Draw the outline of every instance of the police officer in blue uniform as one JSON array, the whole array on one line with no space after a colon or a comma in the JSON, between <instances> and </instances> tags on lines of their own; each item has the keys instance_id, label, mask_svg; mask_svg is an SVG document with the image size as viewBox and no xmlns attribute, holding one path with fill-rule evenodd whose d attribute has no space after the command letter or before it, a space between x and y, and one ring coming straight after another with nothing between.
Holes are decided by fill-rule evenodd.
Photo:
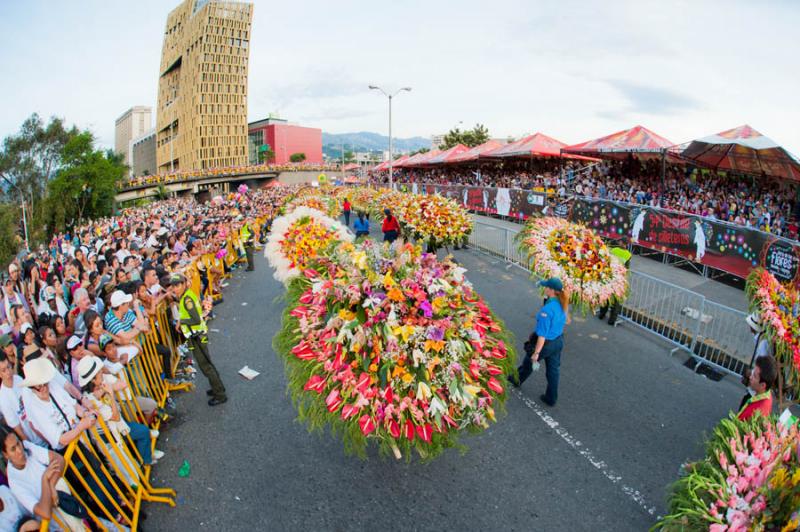
<instances>
[{"instance_id":1,"label":"police officer in blue uniform","mask_svg":"<svg viewBox=\"0 0 800 532\"><path fill-rule=\"evenodd\" d=\"M519 381L509 379L514 386L518 387L530 376L533 370L533 363L543 359L546 367L547 390L540 398L547 405L554 406L557 400L560 371L560 359L563 346L563 331L567 320L568 302L561 280L557 278L551 278L545 281L541 281L537 284L544 288L546 302L537 315L536 326L533 334L527 343L523 360L518 369Z\"/></svg>"}]
</instances>

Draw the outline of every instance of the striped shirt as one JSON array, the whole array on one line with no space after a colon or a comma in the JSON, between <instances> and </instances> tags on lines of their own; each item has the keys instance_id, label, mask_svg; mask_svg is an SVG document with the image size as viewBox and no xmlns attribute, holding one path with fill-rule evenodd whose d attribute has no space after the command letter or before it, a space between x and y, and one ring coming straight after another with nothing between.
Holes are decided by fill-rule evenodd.
<instances>
[{"instance_id":1,"label":"striped shirt","mask_svg":"<svg viewBox=\"0 0 800 532\"><path fill-rule=\"evenodd\" d=\"M106 330L110 333L115 335L121 332L126 332L132 329L136 319L136 315L131 309L124 315L122 319L116 317L112 310L109 310L106 315L104 321Z\"/></svg>"}]
</instances>

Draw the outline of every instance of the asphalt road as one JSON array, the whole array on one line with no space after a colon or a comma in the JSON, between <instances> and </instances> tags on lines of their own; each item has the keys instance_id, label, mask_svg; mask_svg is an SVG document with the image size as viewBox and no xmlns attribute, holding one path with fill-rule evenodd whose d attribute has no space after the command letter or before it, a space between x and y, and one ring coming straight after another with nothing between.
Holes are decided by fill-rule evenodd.
<instances>
[{"instance_id":1,"label":"asphalt road","mask_svg":"<svg viewBox=\"0 0 800 532\"><path fill-rule=\"evenodd\" d=\"M154 484L178 490L178 507L149 504L147 530L607 530L612 531L647 530L665 510L666 491L684 460L701 456L702 435L739 402L741 388L729 380L711 382L682 366L683 359L669 356L669 347L647 332L628 326L613 328L591 316L576 316L566 332L559 405L549 409L537 399L544 390L544 372L535 373L507 402L508 413L483 434L462 438L469 448L465 455L451 450L430 464L408 463L372 454L366 462L345 454L341 442L327 434L310 434L298 421L288 396L282 364L270 345L280 323L282 285L275 280L262 255L258 254L255 273L236 272L211 325L211 354L228 389L229 403L213 408L206 406L206 380L199 374L197 391L175 396L181 416L164 430L158 446L168 454L156 465ZM468 249L454 252L476 288L516 335L519 351L541 300L524 271ZM262 373L251 382L236 373L245 364ZM191 463L191 476L181 479L177 471L185 459Z\"/></svg>"}]
</instances>

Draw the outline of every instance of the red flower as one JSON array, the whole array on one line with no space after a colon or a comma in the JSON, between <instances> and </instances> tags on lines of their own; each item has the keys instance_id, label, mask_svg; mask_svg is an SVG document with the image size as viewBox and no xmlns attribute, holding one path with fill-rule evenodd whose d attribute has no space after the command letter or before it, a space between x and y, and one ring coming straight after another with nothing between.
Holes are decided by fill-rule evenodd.
<instances>
[{"instance_id":1,"label":"red flower","mask_svg":"<svg viewBox=\"0 0 800 532\"><path fill-rule=\"evenodd\" d=\"M355 415L360 409L354 405L345 405L342 409L341 416L344 421Z\"/></svg>"},{"instance_id":2,"label":"red flower","mask_svg":"<svg viewBox=\"0 0 800 532\"><path fill-rule=\"evenodd\" d=\"M389 431L392 437L396 439L400 438L401 434L401 430L399 424L395 421L390 419L389 424Z\"/></svg>"},{"instance_id":3,"label":"red flower","mask_svg":"<svg viewBox=\"0 0 800 532\"><path fill-rule=\"evenodd\" d=\"M312 375L308 380L304 386L304 390L309 391L314 391L321 394L325 386L325 379L320 376L316 375Z\"/></svg>"},{"instance_id":4,"label":"red flower","mask_svg":"<svg viewBox=\"0 0 800 532\"><path fill-rule=\"evenodd\" d=\"M411 442L414 438L415 434L414 426L410 419L406 421L405 428L405 432L406 438Z\"/></svg>"},{"instance_id":5,"label":"red flower","mask_svg":"<svg viewBox=\"0 0 800 532\"><path fill-rule=\"evenodd\" d=\"M369 434L375 430L375 423L371 416L365 413L359 420L359 426L362 432L365 436Z\"/></svg>"},{"instance_id":6,"label":"red flower","mask_svg":"<svg viewBox=\"0 0 800 532\"><path fill-rule=\"evenodd\" d=\"M329 394L326 399L326 404L329 412L334 412L341 406L343 401L341 397L338 389L333 389Z\"/></svg>"},{"instance_id":7,"label":"red flower","mask_svg":"<svg viewBox=\"0 0 800 532\"><path fill-rule=\"evenodd\" d=\"M504 389L502 385L493 377L491 377L488 382L487 384L490 389L496 393L500 394L504 393Z\"/></svg>"},{"instance_id":8,"label":"red flower","mask_svg":"<svg viewBox=\"0 0 800 532\"><path fill-rule=\"evenodd\" d=\"M432 426L426 423L424 426L417 426L416 429L417 436L427 443L431 443L432 433Z\"/></svg>"}]
</instances>

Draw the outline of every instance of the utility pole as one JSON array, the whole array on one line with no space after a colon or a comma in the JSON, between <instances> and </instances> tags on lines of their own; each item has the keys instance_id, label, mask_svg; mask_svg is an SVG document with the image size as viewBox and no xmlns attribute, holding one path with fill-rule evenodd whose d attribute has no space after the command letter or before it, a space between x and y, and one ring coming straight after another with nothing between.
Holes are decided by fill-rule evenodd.
<instances>
[{"instance_id":1,"label":"utility pole","mask_svg":"<svg viewBox=\"0 0 800 532\"><path fill-rule=\"evenodd\" d=\"M378 90L388 97L389 105L389 121L388 125L389 139L389 182L390 188L393 188L393 148L392 125L392 98L402 91L411 91L411 87L404 87L391 94L387 93L381 88L371 84L368 89L374 90Z\"/></svg>"}]
</instances>

